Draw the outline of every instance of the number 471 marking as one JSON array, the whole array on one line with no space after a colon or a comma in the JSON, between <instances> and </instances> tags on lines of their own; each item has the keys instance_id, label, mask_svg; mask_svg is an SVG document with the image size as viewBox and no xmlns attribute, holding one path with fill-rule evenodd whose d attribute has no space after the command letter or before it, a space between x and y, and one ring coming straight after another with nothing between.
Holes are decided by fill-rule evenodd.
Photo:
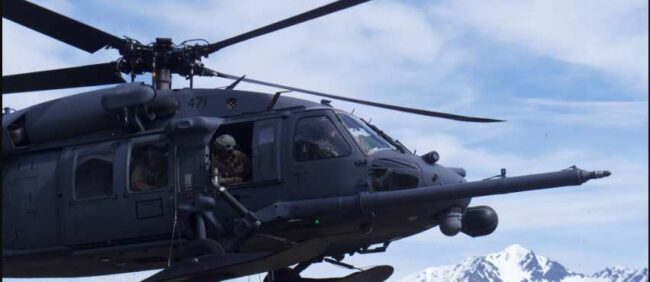
<instances>
[{"instance_id":1,"label":"number 471 marking","mask_svg":"<svg viewBox=\"0 0 650 282\"><path fill-rule=\"evenodd\" d=\"M195 108L199 108L206 107L207 105L207 96L196 96L191 98L188 104L189 107Z\"/></svg>"}]
</instances>

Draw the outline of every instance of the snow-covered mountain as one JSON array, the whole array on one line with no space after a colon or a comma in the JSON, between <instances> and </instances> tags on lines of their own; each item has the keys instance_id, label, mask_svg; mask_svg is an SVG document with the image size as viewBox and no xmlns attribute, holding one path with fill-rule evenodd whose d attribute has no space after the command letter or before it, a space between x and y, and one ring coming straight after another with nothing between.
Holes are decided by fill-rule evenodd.
<instances>
[{"instance_id":1,"label":"snow-covered mountain","mask_svg":"<svg viewBox=\"0 0 650 282\"><path fill-rule=\"evenodd\" d=\"M516 244L508 247L502 251L484 256L467 258L461 264L426 268L424 271L405 277L401 282L465 281L469 282L490 281L519 282L517 281L536 282L558 281L567 282L605 281L620 282L637 282L648 281L648 269L638 270L621 267L610 267L591 275L582 274L570 271L559 263L542 256L538 256L534 252Z\"/></svg>"},{"instance_id":2,"label":"snow-covered mountain","mask_svg":"<svg viewBox=\"0 0 650 282\"><path fill-rule=\"evenodd\" d=\"M594 274L589 277L600 279L605 279L605 281L627 282L630 281L648 281L648 269L639 270L627 268L625 267L618 266L614 267L609 267Z\"/></svg>"}]
</instances>

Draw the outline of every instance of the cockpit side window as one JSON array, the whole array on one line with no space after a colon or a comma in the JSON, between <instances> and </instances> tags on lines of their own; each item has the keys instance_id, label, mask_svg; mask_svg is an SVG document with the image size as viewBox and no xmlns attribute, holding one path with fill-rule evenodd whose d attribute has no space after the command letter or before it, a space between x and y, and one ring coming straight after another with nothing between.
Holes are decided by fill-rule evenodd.
<instances>
[{"instance_id":1,"label":"cockpit side window","mask_svg":"<svg viewBox=\"0 0 650 282\"><path fill-rule=\"evenodd\" d=\"M318 116L316 117L308 117L300 119L297 124L294 136L294 152L295 156L298 161L306 161L333 158L345 156L351 154L351 149L342 137L340 133L330 119L325 116Z\"/></svg>"},{"instance_id":2,"label":"cockpit side window","mask_svg":"<svg viewBox=\"0 0 650 282\"><path fill-rule=\"evenodd\" d=\"M348 114L343 113L339 113L338 115L348 131L352 136L355 141L361 148L366 154L370 154L379 150L384 149L397 149L385 140L374 131L370 128L364 123L357 118Z\"/></svg>"}]
</instances>

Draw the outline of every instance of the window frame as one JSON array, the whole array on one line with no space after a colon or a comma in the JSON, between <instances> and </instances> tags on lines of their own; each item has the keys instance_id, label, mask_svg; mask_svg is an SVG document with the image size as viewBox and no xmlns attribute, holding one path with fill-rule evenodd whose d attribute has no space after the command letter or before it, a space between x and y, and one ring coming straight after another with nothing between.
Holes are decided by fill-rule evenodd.
<instances>
[{"instance_id":1,"label":"window frame","mask_svg":"<svg viewBox=\"0 0 650 282\"><path fill-rule=\"evenodd\" d=\"M317 113L319 114L314 114L302 116L297 119L293 125L293 129L291 139L291 149L294 161L298 163L336 159L348 157L352 155L354 151L354 147L350 145L348 140L337 125L327 113ZM326 118L339 134L340 140L346 145L347 149L347 153L339 156L326 158L314 159L302 160L298 159L298 155L295 148L296 140L296 136L298 131L298 127L301 121L312 118L322 118L322 117Z\"/></svg>"}]
</instances>

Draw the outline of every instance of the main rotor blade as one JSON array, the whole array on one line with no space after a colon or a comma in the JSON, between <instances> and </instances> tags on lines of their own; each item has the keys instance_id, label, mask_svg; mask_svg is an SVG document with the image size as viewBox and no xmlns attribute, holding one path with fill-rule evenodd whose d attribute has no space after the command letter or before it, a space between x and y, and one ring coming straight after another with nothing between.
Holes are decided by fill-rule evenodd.
<instances>
[{"instance_id":1,"label":"main rotor blade","mask_svg":"<svg viewBox=\"0 0 650 282\"><path fill-rule=\"evenodd\" d=\"M266 26L247 32L219 42L213 43L207 46L206 47L207 55L225 47L253 38L304 22L329 14L357 5L368 1L370 0L340 0L326 5L303 13Z\"/></svg>"},{"instance_id":2,"label":"main rotor blade","mask_svg":"<svg viewBox=\"0 0 650 282\"><path fill-rule=\"evenodd\" d=\"M2 0L2 17L61 41L90 53L93 53L105 46L109 46L119 49L125 45L125 40L80 22L34 4L23 0Z\"/></svg>"},{"instance_id":3,"label":"main rotor blade","mask_svg":"<svg viewBox=\"0 0 650 282\"><path fill-rule=\"evenodd\" d=\"M115 62L77 67L36 72L4 76L2 78L2 93L3 95L12 93L45 90L68 88L120 83L126 82L122 77Z\"/></svg>"},{"instance_id":4,"label":"main rotor blade","mask_svg":"<svg viewBox=\"0 0 650 282\"><path fill-rule=\"evenodd\" d=\"M503 122L504 120L485 118L466 116L432 111L405 107L392 105L346 97L308 90L284 85L261 81L243 77L245 78L212 70L208 70L215 76L234 80L239 79L246 82L285 89L323 97L350 102L360 104L410 113L421 115L448 119L467 122L480 122L484 123L493 122Z\"/></svg>"}]
</instances>

